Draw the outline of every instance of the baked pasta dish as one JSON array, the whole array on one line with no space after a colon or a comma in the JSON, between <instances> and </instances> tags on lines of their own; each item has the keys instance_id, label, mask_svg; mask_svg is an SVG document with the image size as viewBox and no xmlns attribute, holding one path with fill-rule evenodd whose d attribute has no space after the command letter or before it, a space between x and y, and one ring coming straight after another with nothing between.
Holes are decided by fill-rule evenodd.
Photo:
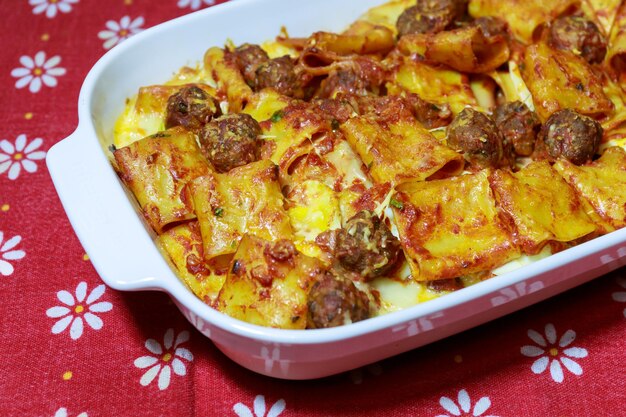
<instances>
[{"instance_id":1,"label":"baked pasta dish","mask_svg":"<svg viewBox=\"0 0 626 417\"><path fill-rule=\"evenodd\" d=\"M369 10L340 33L319 31L305 38L290 37L285 29L264 44L232 44L209 47L197 67L183 67L169 81L140 88L116 123L112 163L126 187L132 193L163 254L189 289L210 306L237 319L259 325L290 329L316 329L343 325L402 309L490 278L626 226L626 3L615 0L393 0Z\"/></svg>"}]
</instances>

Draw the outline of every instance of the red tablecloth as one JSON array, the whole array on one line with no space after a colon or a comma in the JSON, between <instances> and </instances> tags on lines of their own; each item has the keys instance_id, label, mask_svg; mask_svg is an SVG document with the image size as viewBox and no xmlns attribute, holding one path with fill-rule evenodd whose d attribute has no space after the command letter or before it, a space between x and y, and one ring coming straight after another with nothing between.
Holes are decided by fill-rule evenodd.
<instances>
[{"instance_id":1,"label":"red tablecloth","mask_svg":"<svg viewBox=\"0 0 626 417\"><path fill-rule=\"evenodd\" d=\"M213 0L113 0L107 1L67 0L2 0L0 83L2 109L0 119L0 416L237 416L241 417L346 416L626 416L626 269L622 269L538 305L432 345L348 373L314 381L294 382L277 380L254 374L231 362L186 321L166 295L155 293L119 293L103 285L73 232L58 199L45 166L45 153L53 144L70 134L77 124L76 102L81 83L90 68L107 49L138 31L211 4Z\"/></svg>"}]
</instances>

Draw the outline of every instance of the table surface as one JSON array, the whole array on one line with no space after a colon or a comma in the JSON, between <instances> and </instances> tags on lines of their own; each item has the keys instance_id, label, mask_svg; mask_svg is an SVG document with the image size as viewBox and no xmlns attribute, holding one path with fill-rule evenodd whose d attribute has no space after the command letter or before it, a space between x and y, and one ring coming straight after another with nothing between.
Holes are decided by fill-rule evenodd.
<instances>
[{"instance_id":1,"label":"table surface","mask_svg":"<svg viewBox=\"0 0 626 417\"><path fill-rule=\"evenodd\" d=\"M230 361L188 323L166 295L159 293L121 293L104 286L75 236L55 192L44 162L47 149L71 133L77 124L76 103L82 80L100 56L129 35L170 19L213 4L213 0L112 0L105 2L81 0L0 0L5 15L1 22L0 81L3 108L0 119L0 416L229 416L250 417L325 416L626 416L626 271L625 267L535 306L439 342L354 371L314 381L284 381L257 375Z\"/></svg>"}]
</instances>

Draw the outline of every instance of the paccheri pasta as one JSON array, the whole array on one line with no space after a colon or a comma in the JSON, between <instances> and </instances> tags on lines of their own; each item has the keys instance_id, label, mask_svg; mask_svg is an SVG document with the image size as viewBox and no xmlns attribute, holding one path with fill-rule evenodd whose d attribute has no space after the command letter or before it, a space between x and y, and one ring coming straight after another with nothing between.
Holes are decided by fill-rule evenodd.
<instances>
[{"instance_id":1,"label":"paccheri pasta","mask_svg":"<svg viewBox=\"0 0 626 417\"><path fill-rule=\"evenodd\" d=\"M423 302L626 226L626 37L626 6L617 1L515 0L393 0L370 10L341 33L317 32L306 38L291 38L285 33L261 45L246 44L209 47L197 68L185 67L163 85L145 86L127 104L115 127L114 165L120 177L134 195L145 219L157 235L156 242L178 275L196 295L217 310L250 323L288 329L326 328L351 323Z\"/></svg>"}]
</instances>

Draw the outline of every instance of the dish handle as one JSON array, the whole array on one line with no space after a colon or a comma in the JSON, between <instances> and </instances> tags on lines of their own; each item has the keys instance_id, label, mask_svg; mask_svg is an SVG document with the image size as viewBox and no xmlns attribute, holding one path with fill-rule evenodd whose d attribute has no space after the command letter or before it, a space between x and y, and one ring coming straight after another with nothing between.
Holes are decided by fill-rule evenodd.
<instances>
[{"instance_id":1,"label":"dish handle","mask_svg":"<svg viewBox=\"0 0 626 417\"><path fill-rule=\"evenodd\" d=\"M166 290L166 276L173 274L171 269L157 248L151 236L137 214L118 177L94 136L83 132L80 127L76 131L50 148L47 154L46 161L52 180L72 226L96 270L106 284L113 288L126 291L141 290Z\"/></svg>"}]
</instances>

